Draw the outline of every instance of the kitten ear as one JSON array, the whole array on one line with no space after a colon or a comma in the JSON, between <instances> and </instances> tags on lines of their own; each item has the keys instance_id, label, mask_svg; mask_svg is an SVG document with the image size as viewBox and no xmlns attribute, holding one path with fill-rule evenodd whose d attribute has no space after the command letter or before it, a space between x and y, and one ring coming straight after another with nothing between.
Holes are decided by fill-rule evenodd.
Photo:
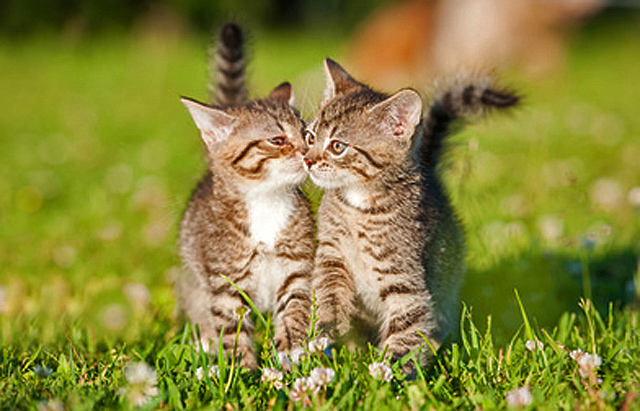
<instances>
[{"instance_id":1,"label":"kitten ear","mask_svg":"<svg viewBox=\"0 0 640 411\"><path fill-rule=\"evenodd\" d=\"M383 101L368 109L370 114L377 117L376 121L385 133L389 134L398 139L406 139L411 138L417 125L420 122L422 109L422 102L418 93L410 89L406 89L400 91Z\"/></svg>"},{"instance_id":2,"label":"kitten ear","mask_svg":"<svg viewBox=\"0 0 640 411\"><path fill-rule=\"evenodd\" d=\"M292 106L295 104L295 98L291 84L288 82L284 82L278 86L269 94L268 99L278 101L285 104Z\"/></svg>"},{"instance_id":3,"label":"kitten ear","mask_svg":"<svg viewBox=\"0 0 640 411\"><path fill-rule=\"evenodd\" d=\"M337 63L329 58L324 59L324 65L326 80L326 86L323 101L329 100L337 95L345 94L352 90L362 86L362 85L355 80Z\"/></svg>"},{"instance_id":4,"label":"kitten ear","mask_svg":"<svg viewBox=\"0 0 640 411\"><path fill-rule=\"evenodd\" d=\"M181 98L182 103L187 107L196 125L201 132L201 136L206 145L209 149L213 148L214 144L226 140L233 130L236 120L234 117L218 109L213 108L193 100L186 98Z\"/></svg>"}]
</instances>

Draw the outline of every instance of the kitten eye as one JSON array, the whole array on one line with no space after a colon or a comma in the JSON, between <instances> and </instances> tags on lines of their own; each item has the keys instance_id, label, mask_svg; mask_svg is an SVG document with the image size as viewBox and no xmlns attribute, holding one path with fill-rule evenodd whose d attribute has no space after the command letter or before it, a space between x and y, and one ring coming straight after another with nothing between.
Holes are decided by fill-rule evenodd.
<instances>
[{"instance_id":1,"label":"kitten eye","mask_svg":"<svg viewBox=\"0 0 640 411\"><path fill-rule=\"evenodd\" d=\"M307 130L305 134L305 141L308 146L312 146L315 142L315 136L312 131Z\"/></svg>"},{"instance_id":2,"label":"kitten eye","mask_svg":"<svg viewBox=\"0 0 640 411\"><path fill-rule=\"evenodd\" d=\"M287 137L285 136L276 136L278 137L274 137L267 140L268 142L269 143L275 146L280 146L284 145L287 141Z\"/></svg>"},{"instance_id":3,"label":"kitten eye","mask_svg":"<svg viewBox=\"0 0 640 411\"><path fill-rule=\"evenodd\" d=\"M333 154L338 155L342 154L348 146L347 144L340 141L335 140L330 143L329 148L329 149Z\"/></svg>"}]
</instances>

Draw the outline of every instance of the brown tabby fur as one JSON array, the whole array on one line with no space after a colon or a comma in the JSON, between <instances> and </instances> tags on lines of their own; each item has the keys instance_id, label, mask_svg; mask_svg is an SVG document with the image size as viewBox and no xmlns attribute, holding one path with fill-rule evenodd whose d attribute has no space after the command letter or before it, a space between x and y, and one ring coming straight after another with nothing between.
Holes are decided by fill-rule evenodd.
<instances>
[{"instance_id":1,"label":"brown tabby fur","mask_svg":"<svg viewBox=\"0 0 640 411\"><path fill-rule=\"evenodd\" d=\"M325 64L328 83L326 97L315 120L309 125L306 137L309 148L304 160L314 183L326 190L318 210L318 246L313 277L313 288L317 294L319 325L335 337L348 332L353 318L371 318L378 333L379 347L387 347L396 359L424 345L423 335L436 347L456 330L460 288L464 270L465 248L463 231L445 192L437 169L444 139L451 123L461 117L480 113L483 108L512 106L518 99L510 93L492 89L490 83L473 82L452 86L435 99L421 127L422 105L419 95L411 90L402 90L390 97L374 91L353 79L335 62L327 60Z\"/></svg>"},{"instance_id":2,"label":"brown tabby fur","mask_svg":"<svg viewBox=\"0 0 640 411\"><path fill-rule=\"evenodd\" d=\"M220 337L225 351L233 350L236 338L242 365L254 369L257 365L251 337L253 326L248 312L249 306L239 292L220 275L226 276L248 295L261 311L272 311L274 315L276 349L286 351L298 346L305 337L311 303L309 285L314 253L313 224L307 202L297 186L307 177L302 165L303 140L302 135L303 124L297 113L290 105L292 98L291 85L284 83L273 91L268 98L234 105L225 108L210 106L183 99L201 133L207 149L208 171L194 192L182 221L179 239L180 254L184 267L177 289L181 305L191 322L199 325L202 346L216 353ZM237 100L227 92L223 103Z\"/></svg>"}]
</instances>

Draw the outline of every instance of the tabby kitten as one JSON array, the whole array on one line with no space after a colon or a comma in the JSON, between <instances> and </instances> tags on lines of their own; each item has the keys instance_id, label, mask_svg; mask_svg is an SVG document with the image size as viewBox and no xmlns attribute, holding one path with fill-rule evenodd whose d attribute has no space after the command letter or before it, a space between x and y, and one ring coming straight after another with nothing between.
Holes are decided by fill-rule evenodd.
<instances>
[{"instance_id":1,"label":"tabby kitten","mask_svg":"<svg viewBox=\"0 0 640 411\"><path fill-rule=\"evenodd\" d=\"M395 360L424 345L423 334L436 348L456 329L460 287L464 271L465 245L463 231L443 187L438 170L443 141L452 122L461 117L481 113L487 108L502 108L514 105L518 98L506 91L494 89L490 82L470 82L451 87L435 99L421 124L422 104L420 96L414 90L404 89L390 96L374 91L350 77L336 62L326 59L327 86L325 98L315 119L308 127L305 137L308 148L304 160L313 182L325 190L318 212L318 241L312 287L317 294L319 325L334 337L347 333L355 317L370 318L378 334L379 346L388 348Z\"/></svg>"},{"instance_id":2,"label":"tabby kitten","mask_svg":"<svg viewBox=\"0 0 640 411\"><path fill-rule=\"evenodd\" d=\"M189 110L206 146L208 171L195 190L182 220L179 238L180 254L184 267L177 285L182 307L192 323L199 323L202 346L216 353L219 339L227 353L234 347L237 330L240 326L237 348L243 366L254 369L257 365L251 337L253 325L248 314L249 308L241 294L220 275L225 275L249 296L260 311L274 311L275 344L278 351L287 351L298 346L305 337L311 300L309 290L314 251L313 223L306 199L297 187L306 177L301 154L304 144L302 136L303 124L292 104L293 99L292 88L287 82L279 86L265 99L244 102L242 75L242 34L236 25L228 25L223 28L218 53L218 106L210 106L185 98L181 99Z\"/></svg>"}]
</instances>

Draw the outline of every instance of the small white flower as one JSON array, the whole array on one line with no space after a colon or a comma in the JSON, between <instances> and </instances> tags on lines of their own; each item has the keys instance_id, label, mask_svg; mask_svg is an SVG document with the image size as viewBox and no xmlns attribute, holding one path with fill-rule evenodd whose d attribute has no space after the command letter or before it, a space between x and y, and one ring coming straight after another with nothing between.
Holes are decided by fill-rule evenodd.
<instances>
[{"instance_id":1,"label":"small white flower","mask_svg":"<svg viewBox=\"0 0 640 411\"><path fill-rule=\"evenodd\" d=\"M140 384L144 384L155 385L157 378L156 373L154 368L144 362L136 362L128 364L125 370L125 377L129 384L133 385Z\"/></svg>"},{"instance_id":2,"label":"small white flower","mask_svg":"<svg viewBox=\"0 0 640 411\"><path fill-rule=\"evenodd\" d=\"M37 406L37 410L40 411L63 411L64 409L64 404L58 399L51 399L47 400L43 400L38 402Z\"/></svg>"},{"instance_id":3,"label":"small white flower","mask_svg":"<svg viewBox=\"0 0 640 411\"><path fill-rule=\"evenodd\" d=\"M564 221L560 218L553 215L545 215L540 218L538 222L538 226L543 239L551 243L557 242L563 236L564 232Z\"/></svg>"},{"instance_id":4,"label":"small white flower","mask_svg":"<svg viewBox=\"0 0 640 411\"><path fill-rule=\"evenodd\" d=\"M612 211L619 206L623 199L624 193L621 185L617 180L609 178L602 178L593 183L591 190L591 201L606 211Z\"/></svg>"},{"instance_id":5,"label":"small white flower","mask_svg":"<svg viewBox=\"0 0 640 411\"><path fill-rule=\"evenodd\" d=\"M314 353L316 352L321 353L323 352L328 348L329 344L329 338L325 337L320 337L309 342L308 347L310 353Z\"/></svg>"},{"instance_id":6,"label":"small white flower","mask_svg":"<svg viewBox=\"0 0 640 411\"><path fill-rule=\"evenodd\" d=\"M393 377L391 368L387 365L383 363L379 362L374 362L368 366L369 373L373 378L377 380L390 381Z\"/></svg>"},{"instance_id":7,"label":"small white flower","mask_svg":"<svg viewBox=\"0 0 640 411\"><path fill-rule=\"evenodd\" d=\"M315 394L319 388L314 383L310 378L301 377L295 380L292 387L290 394L291 398L294 402L303 402L303 405L311 405L311 395Z\"/></svg>"},{"instance_id":8,"label":"small white flower","mask_svg":"<svg viewBox=\"0 0 640 411\"><path fill-rule=\"evenodd\" d=\"M334 380L335 376L335 371L331 368L316 368L311 371L309 378L316 386L321 387L326 386Z\"/></svg>"},{"instance_id":9,"label":"small white flower","mask_svg":"<svg viewBox=\"0 0 640 411\"><path fill-rule=\"evenodd\" d=\"M286 352L281 351L277 353L277 354L279 362L285 372L290 372L292 369L292 364Z\"/></svg>"},{"instance_id":10,"label":"small white flower","mask_svg":"<svg viewBox=\"0 0 640 411\"><path fill-rule=\"evenodd\" d=\"M302 348L298 347L299 348L294 348L290 353L289 355L292 363L297 365L299 364L302 357L306 354Z\"/></svg>"},{"instance_id":11,"label":"small white flower","mask_svg":"<svg viewBox=\"0 0 640 411\"><path fill-rule=\"evenodd\" d=\"M125 369L125 377L129 385L122 393L127 396L127 397L132 404L136 406L141 406L149 402L154 397L160 392L156 386L157 381L157 377L155 369L149 365L143 362L134 362L127 365Z\"/></svg>"},{"instance_id":12,"label":"small white flower","mask_svg":"<svg viewBox=\"0 0 640 411\"><path fill-rule=\"evenodd\" d=\"M578 359L585 353L580 349L576 349L578 350L571 350L569 354L572 359L578 361Z\"/></svg>"},{"instance_id":13,"label":"small white flower","mask_svg":"<svg viewBox=\"0 0 640 411\"><path fill-rule=\"evenodd\" d=\"M283 379L283 372L274 368L264 368L262 373L261 380L263 382L268 382L273 384L276 389L281 389L284 385L282 381Z\"/></svg>"},{"instance_id":14,"label":"small white flower","mask_svg":"<svg viewBox=\"0 0 640 411\"><path fill-rule=\"evenodd\" d=\"M628 200L631 205L635 207L640 207L640 187L634 187L629 191L628 196Z\"/></svg>"},{"instance_id":15,"label":"small white flower","mask_svg":"<svg viewBox=\"0 0 640 411\"><path fill-rule=\"evenodd\" d=\"M219 369L218 365L210 365L208 369L209 371L208 376L209 374L209 378L219 378ZM201 366L196 370L195 375L198 380L202 380L204 377L204 370Z\"/></svg>"},{"instance_id":16,"label":"small white flower","mask_svg":"<svg viewBox=\"0 0 640 411\"><path fill-rule=\"evenodd\" d=\"M586 353L579 349L570 352L570 357L575 360L578 364L578 369L579 373L582 378L589 378L602 363L602 359L596 353L592 354Z\"/></svg>"},{"instance_id":17,"label":"small white flower","mask_svg":"<svg viewBox=\"0 0 640 411\"><path fill-rule=\"evenodd\" d=\"M536 339L535 341L530 340L526 341L525 345L528 350L533 351L537 348L536 347L540 350L543 350L544 348L544 344Z\"/></svg>"},{"instance_id":18,"label":"small white flower","mask_svg":"<svg viewBox=\"0 0 640 411\"><path fill-rule=\"evenodd\" d=\"M533 397L528 386L524 386L519 388L509 391L506 396L506 400L509 406L514 407L525 407L530 405L533 401Z\"/></svg>"}]
</instances>

